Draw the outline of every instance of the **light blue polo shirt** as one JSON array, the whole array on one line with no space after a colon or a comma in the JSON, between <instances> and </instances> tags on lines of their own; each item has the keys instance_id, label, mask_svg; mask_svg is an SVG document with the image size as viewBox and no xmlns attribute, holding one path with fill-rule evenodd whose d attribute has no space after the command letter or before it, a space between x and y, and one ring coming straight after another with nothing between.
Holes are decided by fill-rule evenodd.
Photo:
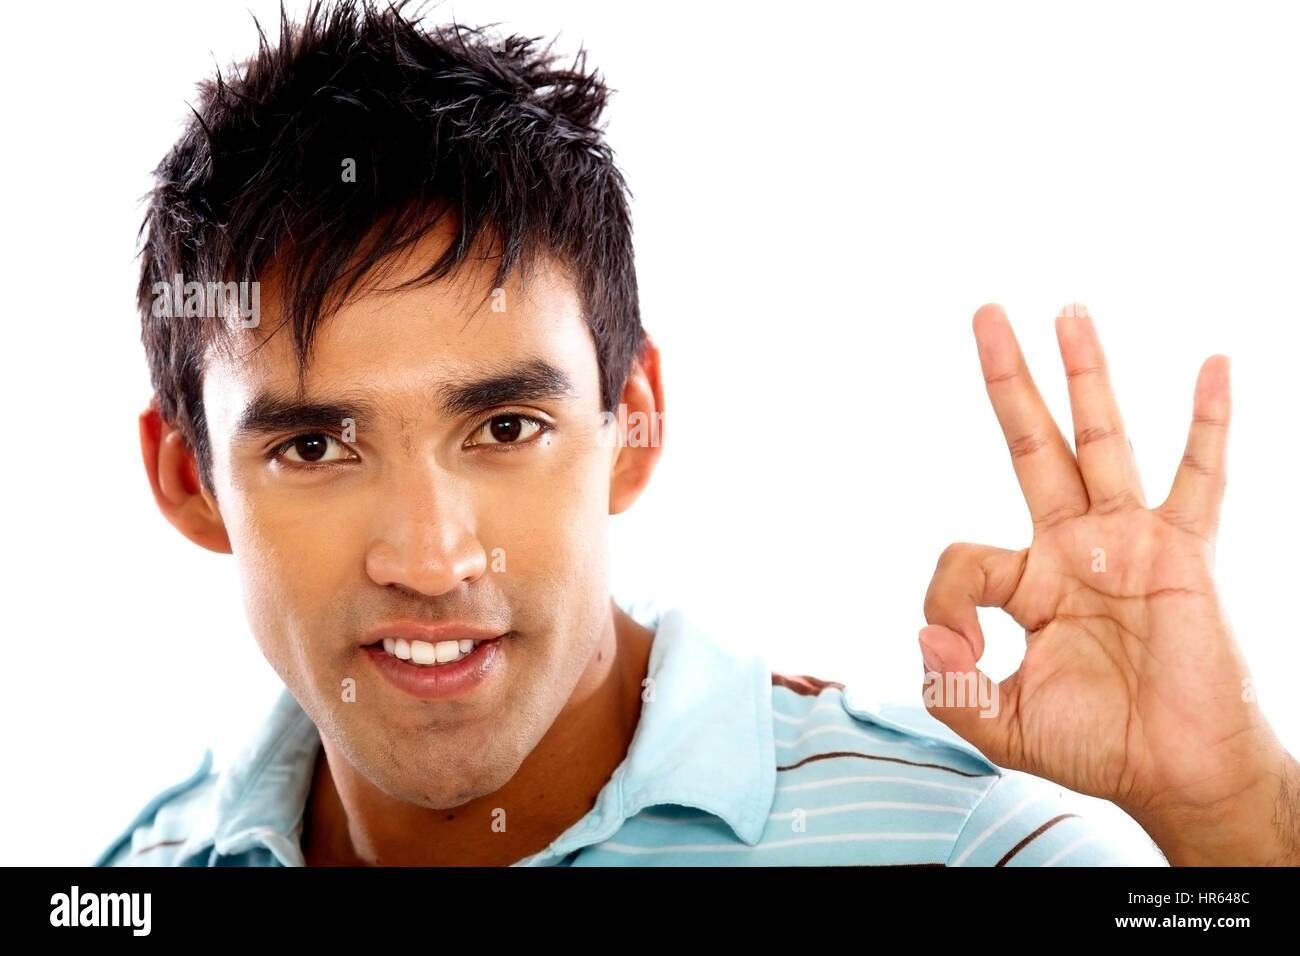
<instances>
[{"instance_id":1,"label":"light blue polo shirt","mask_svg":"<svg viewBox=\"0 0 1300 956\"><path fill-rule=\"evenodd\" d=\"M1064 806L1058 787L1035 777L999 769L918 706L910 709L867 708L839 683L775 674L760 660L715 643L679 609L663 612L642 606L627 610L655 633L647 674L654 681L626 757L602 789L591 811L542 850L513 865L932 865L936 866L1165 865L1154 845L1119 841ZM98 866L302 866L301 825L320 739L317 729L287 689L283 691L257 737L223 772L213 772L210 749L191 778L157 795L94 863Z\"/></svg>"}]
</instances>

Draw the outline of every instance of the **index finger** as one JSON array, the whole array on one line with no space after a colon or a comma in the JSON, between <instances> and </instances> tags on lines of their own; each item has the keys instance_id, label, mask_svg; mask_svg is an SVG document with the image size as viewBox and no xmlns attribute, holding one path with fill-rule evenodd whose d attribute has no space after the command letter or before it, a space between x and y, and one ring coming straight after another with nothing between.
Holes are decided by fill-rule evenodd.
<instances>
[{"instance_id":1,"label":"index finger","mask_svg":"<svg viewBox=\"0 0 1300 956\"><path fill-rule=\"evenodd\" d=\"M1037 389L1003 309L998 304L987 304L976 312L972 322L988 395L1007 441L1014 468L1036 529L1088 512L1089 498L1075 458Z\"/></svg>"},{"instance_id":2,"label":"index finger","mask_svg":"<svg viewBox=\"0 0 1300 956\"><path fill-rule=\"evenodd\" d=\"M959 542L948 546L940 556L924 599L923 611L927 624L939 624L963 636L970 644L974 659L978 661L984 654L984 639L977 612L978 607L1005 607L1012 598L1024 573L1028 554L1028 548L1016 552L990 546Z\"/></svg>"}]
</instances>

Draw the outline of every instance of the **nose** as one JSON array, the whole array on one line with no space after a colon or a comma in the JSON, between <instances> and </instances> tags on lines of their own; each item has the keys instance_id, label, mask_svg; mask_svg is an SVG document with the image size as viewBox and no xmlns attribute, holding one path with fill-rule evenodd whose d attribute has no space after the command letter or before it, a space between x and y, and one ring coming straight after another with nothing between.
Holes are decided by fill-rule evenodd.
<instances>
[{"instance_id":1,"label":"nose","mask_svg":"<svg viewBox=\"0 0 1300 956\"><path fill-rule=\"evenodd\" d=\"M405 467L383 492L375 519L375 530L367 548L365 560L367 574L379 586L397 585L429 597L442 595L485 574L487 567L487 555L475 532L475 515L472 488L463 480L442 471L427 461L418 467Z\"/></svg>"}]
</instances>

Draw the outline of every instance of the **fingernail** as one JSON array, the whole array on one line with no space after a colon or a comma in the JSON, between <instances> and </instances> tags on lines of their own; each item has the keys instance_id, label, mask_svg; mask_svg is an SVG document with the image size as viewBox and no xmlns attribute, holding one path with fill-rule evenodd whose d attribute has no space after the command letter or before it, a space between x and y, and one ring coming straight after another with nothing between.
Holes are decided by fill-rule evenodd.
<instances>
[{"instance_id":1,"label":"fingernail","mask_svg":"<svg viewBox=\"0 0 1300 956\"><path fill-rule=\"evenodd\" d=\"M944 673L944 663L942 658L933 647L927 642L924 629L919 636L919 641L924 665L927 673L933 672Z\"/></svg>"},{"instance_id":2,"label":"fingernail","mask_svg":"<svg viewBox=\"0 0 1300 956\"><path fill-rule=\"evenodd\" d=\"M1083 303L1075 302L1064 305L1060 312L1060 317L1073 318L1087 318L1089 315L1087 308Z\"/></svg>"}]
</instances>

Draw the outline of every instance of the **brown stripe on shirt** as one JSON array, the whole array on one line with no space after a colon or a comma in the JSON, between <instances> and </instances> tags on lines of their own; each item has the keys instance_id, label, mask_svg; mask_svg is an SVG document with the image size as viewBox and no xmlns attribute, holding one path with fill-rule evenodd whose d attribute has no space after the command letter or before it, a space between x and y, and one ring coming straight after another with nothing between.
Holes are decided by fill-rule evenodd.
<instances>
[{"instance_id":1,"label":"brown stripe on shirt","mask_svg":"<svg viewBox=\"0 0 1300 956\"><path fill-rule=\"evenodd\" d=\"M140 849L131 854L137 856L158 848L163 846L178 845L185 843L184 839L179 840L172 840L162 841Z\"/></svg>"},{"instance_id":2,"label":"brown stripe on shirt","mask_svg":"<svg viewBox=\"0 0 1300 956\"><path fill-rule=\"evenodd\" d=\"M901 758L869 754L853 751L835 751L808 756L793 764L776 767L778 771L794 770L806 764L820 760L845 757L893 762L918 767L937 769L967 777L981 777L994 775L969 772L938 764L912 761Z\"/></svg>"},{"instance_id":3,"label":"brown stripe on shirt","mask_svg":"<svg viewBox=\"0 0 1300 956\"><path fill-rule=\"evenodd\" d=\"M806 675L790 676L772 672L772 682L774 686L781 686L803 696L817 696L829 686L843 691L845 685L839 682L829 681Z\"/></svg>"},{"instance_id":4,"label":"brown stripe on shirt","mask_svg":"<svg viewBox=\"0 0 1300 956\"><path fill-rule=\"evenodd\" d=\"M1044 832L1064 819L1079 816L1074 813L1063 813L1046 822L1020 841L994 865L999 867L1003 866L1022 849Z\"/></svg>"}]
</instances>

